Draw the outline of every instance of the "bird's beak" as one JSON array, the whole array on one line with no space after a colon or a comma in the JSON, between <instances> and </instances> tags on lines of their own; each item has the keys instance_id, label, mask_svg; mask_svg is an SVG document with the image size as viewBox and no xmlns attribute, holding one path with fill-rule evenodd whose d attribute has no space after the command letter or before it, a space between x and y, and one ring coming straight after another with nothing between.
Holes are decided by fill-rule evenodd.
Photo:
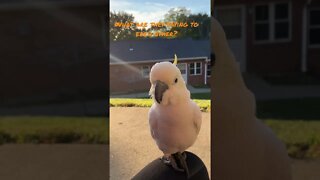
<instances>
[{"instance_id":1,"label":"bird's beak","mask_svg":"<svg viewBox=\"0 0 320 180\"><path fill-rule=\"evenodd\" d=\"M157 82L156 80L155 87L155 99L159 104L161 103L164 92L169 88L168 85L163 82L158 80Z\"/></svg>"}]
</instances>

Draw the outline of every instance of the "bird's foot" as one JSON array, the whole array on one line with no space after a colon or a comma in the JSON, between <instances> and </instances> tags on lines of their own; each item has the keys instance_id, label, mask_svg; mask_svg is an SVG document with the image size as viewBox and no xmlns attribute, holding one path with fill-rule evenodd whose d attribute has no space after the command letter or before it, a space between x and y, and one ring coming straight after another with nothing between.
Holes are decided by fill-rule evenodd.
<instances>
[{"instance_id":1,"label":"bird's foot","mask_svg":"<svg viewBox=\"0 0 320 180\"><path fill-rule=\"evenodd\" d=\"M184 169L183 169L179 167L178 166L178 165L175 159L172 155L168 156L163 156L161 159L163 163L167 165L171 165L173 169L178 170L176 171L184 172Z\"/></svg>"},{"instance_id":2,"label":"bird's foot","mask_svg":"<svg viewBox=\"0 0 320 180\"><path fill-rule=\"evenodd\" d=\"M170 161L169 157L163 156L159 159L165 164L170 165Z\"/></svg>"},{"instance_id":3,"label":"bird's foot","mask_svg":"<svg viewBox=\"0 0 320 180\"><path fill-rule=\"evenodd\" d=\"M190 175L189 169L187 163L186 158L187 160L187 156L186 152L178 152L172 155L176 160L179 164L179 165L183 170L184 171L185 171L187 178L188 179Z\"/></svg>"},{"instance_id":4,"label":"bird's foot","mask_svg":"<svg viewBox=\"0 0 320 180\"><path fill-rule=\"evenodd\" d=\"M186 152L182 152L181 154L185 161L187 159L187 155Z\"/></svg>"}]
</instances>

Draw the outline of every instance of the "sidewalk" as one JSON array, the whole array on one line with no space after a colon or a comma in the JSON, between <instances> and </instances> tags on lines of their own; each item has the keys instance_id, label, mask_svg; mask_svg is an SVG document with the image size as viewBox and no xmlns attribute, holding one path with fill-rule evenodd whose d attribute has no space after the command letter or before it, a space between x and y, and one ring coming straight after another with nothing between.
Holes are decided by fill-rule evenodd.
<instances>
[{"instance_id":1,"label":"sidewalk","mask_svg":"<svg viewBox=\"0 0 320 180\"><path fill-rule=\"evenodd\" d=\"M255 94L256 100L269 100L282 99L305 98L309 98L320 97L320 85L295 85L277 86L269 84L263 80L257 77L251 76L244 76L245 83L250 90ZM144 92L140 93L134 93L118 95L110 95L110 98L144 98L149 97L148 92ZM195 88L189 85L188 86L190 93L207 93L212 92L210 88Z\"/></svg>"},{"instance_id":2,"label":"sidewalk","mask_svg":"<svg viewBox=\"0 0 320 180\"><path fill-rule=\"evenodd\" d=\"M281 85L277 85L277 86L269 84L262 79L256 76L252 75L245 74L243 77L248 88L255 94L256 100L266 100L283 99L304 98L311 98L320 97L320 86L318 85L285 85L287 86Z\"/></svg>"},{"instance_id":3,"label":"sidewalk","mask_svg":"<svg viewBox=\"0 0 320 180\"><path fill-rule=\"evenodd\" d=\"M93 101L80 102L62 103L51 104L37 105L30 106L14 107L0 107L0 115L4 116L7 115L47 115L52 116L50 115L63 116L106 116L108 113L109 109L107 100L95 100Z\"/></svg>"},{"instance_id":4,"label":"sidewalk","mask_svg":"<svg viewBox=\"0 0 320 180\"><path fill-rule=\"evenodd\" d=\"M123 94L119 95L110 95L110 98L142 98L149 97L149 92L142 92L138 93ZM192 93L207 93L211 92L211 89L209 88L195 88L189 85L187 85L187 87L191 94Z\"/></svg>"}]
</instances>

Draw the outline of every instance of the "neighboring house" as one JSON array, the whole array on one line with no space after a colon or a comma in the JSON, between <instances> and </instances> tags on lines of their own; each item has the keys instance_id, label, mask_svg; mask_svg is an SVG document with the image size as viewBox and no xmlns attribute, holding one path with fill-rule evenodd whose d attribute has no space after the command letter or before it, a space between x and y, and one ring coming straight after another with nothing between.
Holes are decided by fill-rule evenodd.
<instances>
[{"instance_id":1,"label":"neighboring house","mask_svg":"<svg viewBox=\"0 0 320 180\"><path fill-rule=\"evenodd\" d=\"M178 66L186 83L190 85L204 85L208 83L208 79L210 76L211 71L210 64L210 44L209 40L176 39L145 39L141 40L134 40L111 42L110 45L110 87L111 93L125 93L130 92L145 91L150 89L149 73L151 68L155 63L165 61L173 61L174 55L175 53L178 58Z\"/></svg>"},{"instance_id":2,"label":"neighboring house","mask_svg":"<svg viewBox=\"0 0 320 180\"><path fill-rule=\"evenodd\" d=\"M259 0L238 0L222 1L215 1L214 15L222 24L226 32L231 48L240 64L242 72L247 72L259 74L267 74L274 73L278 74L285 73L293 73L306 72L320 76L320 2L313 0Z\"/></svg>"},{"instance_id":3,"label":"neighboring house","mask_svg":"<svg viewBox=\"0 0 320 180\"><path fill-rule=\"evenodd\" d=\"M107 1L103 0L33 0L28 1L14 0L5 0L0 2L0 80L1 84L0 93L0 105L7 104L15 104L33 102L45 102L58 99L63 100L80 100L88 96L97 96L106 95L108 90L106 83L101 82L108 82L107 69L108 64L107 57L107 31L106 27L107 7Z\"/></svg>"}]
</instances>

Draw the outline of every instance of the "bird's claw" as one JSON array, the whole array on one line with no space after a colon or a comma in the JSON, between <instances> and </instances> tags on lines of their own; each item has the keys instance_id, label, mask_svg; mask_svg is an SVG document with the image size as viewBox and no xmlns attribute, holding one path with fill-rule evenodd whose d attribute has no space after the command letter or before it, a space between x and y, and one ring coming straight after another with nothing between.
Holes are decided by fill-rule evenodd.
<instances>
[{"instance_id":1,"label":"bird's claw","mask_svg":"<svg viewBox=\"0 0 320 180\"><path fill-rule=\"evenodd\" d=\"M187 154L185 152L181 153L181 154L185 161L187 158Z\"/></svg>"},{"instance_id":2,"label":"bird's claw","mask_svg":"<svg viewBox=\"0 0 320 180\"><path fill-rule=\"evenodd\" d=\"M167 157L163 156L161 159L163 163L167 165L171 165L173 169L178 170L176 171L184 172L185 170L181 168L179 168L176 161L173 156L169 155L171 156Z\"/></svg>"},{"instance_id":3,"label":"bird's claw","mask_svg":"<svg viewBox=\"0 0 320 180\"><path fill-rule=\"evenodd\" d=\"M164 156L160 158L163 163L169 165L170 165L170 159L167 157Z\"/></svg>"}]
</instances>

